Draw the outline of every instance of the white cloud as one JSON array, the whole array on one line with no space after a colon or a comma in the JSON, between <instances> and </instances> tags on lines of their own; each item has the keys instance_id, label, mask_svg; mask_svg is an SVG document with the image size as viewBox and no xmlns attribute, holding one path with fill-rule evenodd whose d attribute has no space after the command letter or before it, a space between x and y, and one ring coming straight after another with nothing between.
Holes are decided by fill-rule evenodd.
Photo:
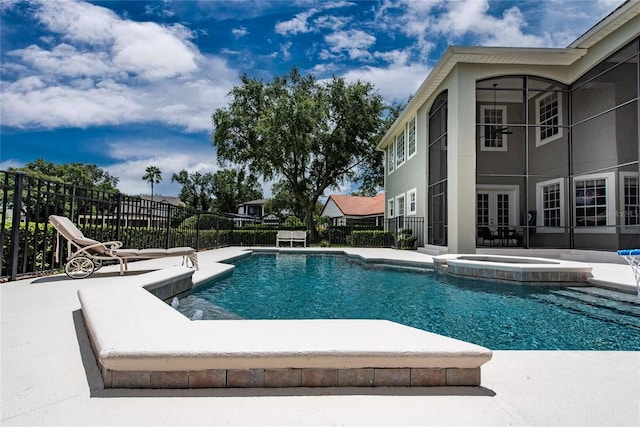
<instances>
[{"instance_id":1,"label":"white cloud","mask_svg":"<svg viewBox=\"0 0 640 427\"><path fill-rule=\"evenodd\" d=\"M376 43L376 38L370 34L363 31L354 29L354 30L341 31L335 32L324 37L329 46L329 50L334 54L340 54L343 52L347 52L350 59L354 60L367 59L371 59L371 54L367 49Z\"/></svg>"},{"instance_id":2,"label":"white cloud","mask_svg":"<svg viewBox=\"0 0 640 427\"><path fill-rule=\"evenodd\" d=\"M215 109L226 104L226 95L236 81L238 73L219 57L202 55L191 42L192 32L182 25L164 26L149 22L141 23L122 19L108 9L81 2L48 2L36 3L36 16L43 25L65 42L57 43L51 36L40 46L34 45L7 53L14 61L2 63L3 78L15 77L2 82L2 115L3 125L21 128L89 127L95 125L114 125L132 123L157 122L180 127L188 131L198 132L211 131L210 116Z\"/></svg>"},{"instance_id":3,"label":"white cloud","mask_svg":"<svg viewBox=\"0 0 640 427\"><path fill-rule=\"evenodd\" d=\"M239 27L241 28L236 28L232 29L232 33L234 37L239 38L249 34L249 31L244 27Z\"/></svg>"},{"instance_id":4,"label":"white cloud","mask_svg":"<svg viewBox=\"0 0 640 427\"><path fill-rule=\"evenodd\" d=\"M275 29L276 33L283 35L289 35L287 34L295 35L299 33L307 33L312 31L307 22L310 17L314 15L318 11L315 9L311 9L311 10L304 12L299 13L293 18L287 21L283 21L276 24Z\"/></svg>"},{"instance_id":5,"label":"white cloud","mask_svg":"<svg viewBox=\"0 0 640 427\"><path fill-rule=\"evenodd\" d=\"M118 189L126 194L150 194L150 186L148 182L141 180L147 166L156 166L162 171L162 180L160 184L154 185L154 193L170 196L178 195L181 188L180 184L171 182L171 176L184 169L189 172L214 173L220 168L216 161L215 151L211 146L194 144L189 141L161 140L120 140L107 142L108 151L116 162L110 166L102 167L112 175L119 177Z\"/></svg>"},{"instance_id":6,"label":"white cloud","mask_svg":"<svg viewBox=\"0 0 640 427\"><path fill-rule=\"evenodd\" d=\"M81 52L73 46L65 43L56 46L51 50L47 50L35 45L32 45L24 49L15 50L9 53L10 56L17 57L34 68L46 76L66 76L70 77L89 76L95 76L113 73L112 69L109 65L109 55L105 52L101 51L93 52Z\"/></svg>"},{"instance_id":7,"label":"white cloud","mask_svg":"<svg viewBox=\"0 0 640 427\"><path fill-rule=\"evenodd\" d=\"M342 75L348 82L354 82L358 80L370 82L377 88L387 104L395 100L399 101L403 101L416 92L420 84L427 76L431 69L421 64L411 64L413 65L393 66L386 68L368 66L358 69L354 69Z\"/></svg>"}]
</instances>

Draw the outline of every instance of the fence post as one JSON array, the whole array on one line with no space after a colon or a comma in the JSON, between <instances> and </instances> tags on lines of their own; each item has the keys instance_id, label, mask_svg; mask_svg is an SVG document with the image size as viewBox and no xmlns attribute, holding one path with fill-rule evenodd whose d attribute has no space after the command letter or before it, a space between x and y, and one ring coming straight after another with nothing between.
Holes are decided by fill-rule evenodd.
<instances>
[{"instance_id":1,"label":"fence post","mask_svg":"<svg viewBox=\"0 0 640 427\"><path fill-rule=\"evenodd\" d=\"M200 213L199 210L196 214L196 248L195 246L196 251L199 251L200 241L200 231L199 227L200 221Z\"/></svg>"},{"instance_id":2,"label":"fence post","mask_svg":"<svg viewBox=\"0 0 640 427\"><path fill-rule=\"evenodd\" d=\"M10 281L15 281L17 277L18 265L20 230L20 214L22 210L22 194L24 183L24 174L20 172L17 172L14 186L13 209L11 235L11 242L10 251L12 263L10 269Z\"/></svg>"},{"instance_id":3,"label":"fence post","mask_svg":"<svg viewBox=\"0 0 640 427\"><path fill-rule=\"evenodd\" d=\"M121 223L122 217L121 219L122 209L122 193L118 192L116 196L116 219L115 223L116 229L116 235L115 240L117 241L121 241Z\"/></svg>"},{"instance_id":4,"label":"fence post","mask_svg":"<svg viewBox=\"0 0 640 427\"><path fill-rule=\"evenodd\" d=\"M165 248L167 249L170 247L171 227L171 205L167 203L167 223L166 240L166 244Z\"/></svg>"}]
</instances>

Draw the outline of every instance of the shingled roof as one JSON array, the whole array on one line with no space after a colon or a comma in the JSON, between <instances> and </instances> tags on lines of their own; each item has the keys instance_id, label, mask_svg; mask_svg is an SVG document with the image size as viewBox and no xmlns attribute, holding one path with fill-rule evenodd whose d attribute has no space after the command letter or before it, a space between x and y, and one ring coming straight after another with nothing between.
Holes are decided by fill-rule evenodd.
<instances>
[{"instance_id":1,"label":"shingled roof","mask_svg":"<svg viewBox=\"0 0 640 427\"><path fill-rule=\"evenodd\" d=\"M328 198L331 199L345 216L359 216L384 215L384 201L385 203L384 193L381 193L373 197L358 196L338 195L332 195Z\"/></svg>"}]
</instances>

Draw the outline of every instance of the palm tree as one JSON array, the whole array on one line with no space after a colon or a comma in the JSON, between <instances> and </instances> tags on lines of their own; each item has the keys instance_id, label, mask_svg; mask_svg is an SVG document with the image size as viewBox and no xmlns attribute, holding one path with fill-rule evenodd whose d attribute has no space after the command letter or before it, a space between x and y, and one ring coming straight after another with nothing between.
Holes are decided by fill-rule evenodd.
<instances>
[{"instance_id":1,"label":"palm tree","mask_svg":"<svg viewBox=\"0 0 640 427\"><path fill-rule=\"evenodd\" d=\"M151 202L153 202L154 187L154 183L157 184L162 180L161 172L159 168L155 166L150 166L145 169L146 174L141 178L151 184Z\"/></svg>"}]
</instances>

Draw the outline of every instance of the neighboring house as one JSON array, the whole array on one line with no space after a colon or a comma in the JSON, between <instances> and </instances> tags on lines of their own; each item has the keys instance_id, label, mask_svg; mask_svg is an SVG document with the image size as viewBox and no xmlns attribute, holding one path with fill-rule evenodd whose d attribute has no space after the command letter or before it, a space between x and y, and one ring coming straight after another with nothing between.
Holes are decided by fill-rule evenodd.
<instances>
[{"instance_id":1,"label":"neighboring house","mask_svg":"<svg viewBox=\"0 0 640 427\"><path fill-rule=\"evenodd\" d=\"M639 171L640 1L627 1L566 48L449 47L376 148L385 152L385 194L386 218L413 216L425 218L426 247L438 252L475 253L477 245L483 244L479 231L490 231L495 238L490 244L517 244L525 247L611 250L640 247L640 203L638 179ZM516 238L500 240L500 230L514 232Z\"/></svg>"},{"instance_id":2,"label":"neighboring house","mask_svg":"<svg viewBox=\"0 0 640 427\"><path fill-rule=\"evenodd\" d=\"M366 221L378 225L383 225L385 201L384 192L372 197L340 195L331 195L326 202L320 216L329 216L332 220L332 225L345 225L349 222L356 221Z\"/></svg>"},{"instance_id":3,"label":"neighboring house","mask_svg":"<svg viewBox=\"0 0 640 427\"><path fill-rule=\"evenodd\" d=\"M233 217L234 222L237 226L241 227L247 224L252 224L262 222L262 218L264 215L264 206L268 200L266 199L259 199L242 203L237 206L237 215Z\"/></svg>"},{"instance_id":4,"label":"neighboring house","mask_svg":"<svg viewBox=\"0 0 640 427\"><path fill-rule=\"evenodd\" d=\"M246 202L238 205L237 210L238 215L242 215L256 218L261 218L264 214L264 206L267 201L266 199L259 199Z\"/></svg>"},{"instance_id":5,"label":"neighboring house","mask_svg":"<svg viewBox=\"0 0 640 427\"><path fill-rule=\"evenodd\" d=\"M149 195L139 195L140 200L136 200L132 198L128 198L120 204L119 209L120 225L126 227L164 227L170 215L169 209L174 206L177 207L184 207L185 205L178 197L157 195L153 195L153 204L151 201L152 197ZM114 211L111 215L78 215L78 221L82 224L87 225L92 224L115 225L119 216Z\"/></svg>"}]
</instances>

